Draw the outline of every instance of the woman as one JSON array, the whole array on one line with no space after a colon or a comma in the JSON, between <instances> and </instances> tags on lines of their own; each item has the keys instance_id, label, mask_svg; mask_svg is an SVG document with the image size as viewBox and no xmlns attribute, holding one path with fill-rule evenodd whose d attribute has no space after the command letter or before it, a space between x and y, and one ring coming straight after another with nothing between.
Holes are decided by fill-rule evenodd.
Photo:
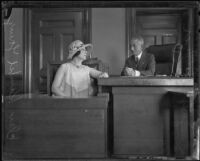
<instances>
[{"instance_id":1,"label":"woman","mask_svg":"<svg viewBox=\"0 0 200 161\"><path fill-rule=\"evenodd\" d=\"M108 74L104 72L99 71L93 68L91 68L82 64L82 62L86 59L87 55L86 47L92 47L92 45L90 44L83 44L83 42L79 40L77 40L72 42L69 46L69 54L68 58L71 59L70 61L61 65L57 71L52 86L52 93L56 96L71 97L75 98L86 97L92 95L92 89L90 77L96 78L101 77L108 77Z\"/></svg>"}]
</instances>

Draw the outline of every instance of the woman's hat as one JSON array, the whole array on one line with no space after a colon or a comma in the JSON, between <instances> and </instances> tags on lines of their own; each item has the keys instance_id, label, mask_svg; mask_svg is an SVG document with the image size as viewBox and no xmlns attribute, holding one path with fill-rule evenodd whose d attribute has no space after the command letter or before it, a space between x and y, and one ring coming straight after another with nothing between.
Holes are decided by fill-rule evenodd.
<instances>
[{"instance_id":1,"label":"woman's hat","mask_svg":"<svg viewBox=\"0 0 200 161\"><path fill-rule=\"evenodd\" d=\"M69 52L68 59L72 59L73 55L78 51L83 50L81 49L86 49L86 47L91 47L92 48L93 47L92 44L85 44L81 41L80 40L76 40L72 42L71 42L68 48Z\"/></svg>"}]
</instances>

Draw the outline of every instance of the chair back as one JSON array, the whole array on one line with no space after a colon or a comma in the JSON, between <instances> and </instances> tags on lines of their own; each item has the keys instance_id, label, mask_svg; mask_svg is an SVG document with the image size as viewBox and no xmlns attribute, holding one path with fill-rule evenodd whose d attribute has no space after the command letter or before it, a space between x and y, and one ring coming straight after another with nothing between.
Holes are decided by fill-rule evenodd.
<instances>
[{"instance_id":1,"label":"chair back","mask_svg":"<svg viewBox=\"0 0 200 161\"><path fill-rule=\"evenodd\" d=\"M145 49L147 52L152 54L155 56L156 66L156 75L161 75L176 76L177 74L177 69L178 65L180 62L180 58L182 50L182 45L180 44L166 44L162 45L152 45Z\"/></svg>"}]
</instances>

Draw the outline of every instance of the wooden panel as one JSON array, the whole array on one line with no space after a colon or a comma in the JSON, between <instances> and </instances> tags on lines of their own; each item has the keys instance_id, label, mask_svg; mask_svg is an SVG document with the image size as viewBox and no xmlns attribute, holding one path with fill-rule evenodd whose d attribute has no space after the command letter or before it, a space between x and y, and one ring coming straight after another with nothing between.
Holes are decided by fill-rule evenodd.
<instances>
[{"instance_id":1,"label":"wooden panel","mask_svg":"<svg viewBox=\"0 0 200 161\"><path fill-rule=\"evenodd\" d=\"M64 108L65 109L75 108L84 109L86 105L88 109L89 108L92 108L92 110L95 106L95 109L100 108L107 108L107 103L109 98L107 94L105 93L103 93L103 94L97 97L96 96L87 98L71 98L55 97L44 95L31 94L13 95L11 101L9 96L5 98L5 103L6 109L17 109L19 108L32 109L40 108L38 109L44 108L49 109L49 107L59 110L58 109Z\"/></svg>"},{"instance_id":2,"label":"wooden panel","mask_svg":"<svg viewBox=\"0 0 200 161\"><path fill-rule=\"evenodd\" d=\"M193 106L193 87L185 86L183 85L179 87L175 85L174 86L158 87L149 86L149 87L140 86L134 87L127 83L127 87L120 84L116 88L117 84L110 84L113 97L113 145L113 155L116 157L125 157L152 156L167 156L179 158L184 158L192 154L193 128L194 113ZM171 96L173 92L175 95Z\"/></svg>"},{"instance_id":3,"label":"wooden panel","mask_svg":"<svg viewBox=\"0 0 200 161\"><path fill-rule=\"evenodd\" d=\"M155 39L155 44L150 44L152 45L156 45L169 44L176 43L178 42L178 38L177 31L173 29L151 29L147 30L143 30L142 33L142 34L144 38L145 43L145 47L149 47L146 45L150 43L148 39L145 39L149 37L154 37ZM164 41L165 36L166 37L170 37L172 39L168 39L168 43L167 41ZM170 41L171 40L173 41ZM174 41L175 40L177 41Z\"/></svg>"},{"instance_id":4,"label":"wooden panel","mask_svg":"<svg viewBox=\"0 0 200 161\"><path fill-rule=\"evenodd\" d=\"M154 35L144 35L145 44L145 48L146 47L156 44L156 36Z\"/></svg>"},{"instance_id":5,"label":"wooden panel","mask_svg":"<svg viewBox=\"0 0 200 161\"><path fill-rule=\"evenodd\" d=\"M55 60L55 44L54 46L55 42L54 42L55 37L54 33L43 33L45 34L41 34L40 37L40 44L41 48L40 53L40 60L39 58L40 62L39 67L40 70L45 67L45 66L47 63L49 58L47 57L51 57L52 60Z\"/></svg>"},{"instance_id":6,"label":"wooden panel","mask_svg":"<svg viewBox=\"0 0 200 161\"><path fill-rule=\"evenodd\" d=\"M98 78L98 85L103 86L129 86L127 87L134 86L151 86L149 87L155 86L159 86L168 87L172 86L177 87L191 87L194 85L194 81L193 78L185 78L167 77L146 77L129 77L125 76L121 77L117 76L112 76L108 78Z\"/></svg>"},{"instance_id":7,"label":"wooden panel","mask_svg":"<svg viewBox=\"0 0 200 161\"><path fill-rule=\"evenodd\" d=\"M38 98L26 99L22 98L7 104L5 114L5 136L4 157L8 159L37 158L61 158L101 158L106 157L107 153L107 105L108 99L106 95L93 98L85 99L68 99L44 97ZM95 104L99 104L96 107Z\"/></svg>"},{"instance_id":8,"label":"wooden panel","mask_svg":"<svg viewBox=\"0 0 200 161\"><path fill-rule=\"evenodd\" d=\"M152 29L159 29L161 28L172 29L176 28L178 21L176 21L178 17L177 15L161 15L157 14L159 15L150 15L146 16L148 15L143 16L141 15L137 15L139 16L138 20L142 26L142 28L147 29L151 28ZM172 23L169 23L170 22Z\"/></svg>"},{"instance_id":9,"label":"wooden panel","mask_svg":"<svg viewBox=\"0 0 200 161\"><path fill-rule=\"evenodd\" d=\"M173 141L173 152L176 157L182 157L192 155L193 148L194 126L193 121L194 123L194 106L193 101L194 103L194 97L193 93L185 92L186 93L181 92L177 93L178 92L169 92L169 93L171 96L172 108L171 106L172 118L171 122L172 121Z\"/></svg>"},{"instance_id":10,"label":"wooden panel","mask_svg":"<svg viewBox=\"0 0 200 161\"><path fill-rule=\"evenodd\" d=\"M176 43L180 42L180 24L181 26L180 17L180 13L174 14L172 13L171 15L166 13L164 15L164 10L161 10L156 13L152 13L152 11L148 11L150 12L144 10L137 13L136 14L136 33L139 33L144 36L145 42L145 47L147 47L150 45L156 45L167 44ZM154 37L156 41L152 41L152 39L149 40L148 37ZM170 35L170 38L166 39L165 37ZM151 43L155 42L154 43L154 44Z\"/></svg>"},{"instance_id":11,"label":"wooden panel","mask_svg":"<svg viewBox=\"0 0 200 161\"><path fill-rule=\"evenodd\" d=\"M74 24L75 24L73 19L69 20L63 19L64 20L60 19L62 20L44 20L40 21L40 27L68 27L66 28L70 27L68 28L75 27Z\"/></svg>"},{"instance_id":12,"label":"wooden panel","mask_svg":"<svg viewBox=\"0 0 200 161\"><path fill-rule=\"evenodd\" d=\"M22 94L23 92L23 75L15 74L11 74L13 75L5 75L5 82L4 87L5 85L4 91L4 95L6 96L10 95L11 96L19 94Z\"/></svg>"},{"instance_id":13,"label":"wooden panel","mask_svg":"<svg viewBox=\"0 0 200 161\"><path fill-rule=\"evenodd\" d=\"M163 99L164 95L163 91L157 92L151 88L147 88L144 90L149 92L145 93L140 91L140 88L133 88L125 89L118 87L120 88L113 88L113 96L114 104L113 108L114 114L114 154L119 155L150 155L154 156L165 155L169 155L169 124L168 120L169 114L169 110L167 113L167 108L169 109L169 102L167 98ZM121 90L123 91L121 94Z\"/></svg>"},{"instance_id":14,"label":"wooden panel","mask_svg":"<svg viewBox=\"0 0 200 161\"><path fill-rule=\"evenodd\" d=\"M26 110L8 111L7 116L8 119L6 123L6 143L5 150L12 155L16 157L35 158L44 158L52 157L50 158L75 157L91 157L92 155L103 156L105 155L105 142L104 117L106 117L103 110L87 110L87 108L84 110L78 110L74 109L68 110L30 110ZM14 123L16 126L12 127Z\"/></svg>"},{"instance_id":15,"label":"wooden panel","mask_svg":"<svg viewBox=\"0 0 200 161\"><path fill-rule=\"evenodd\" d=\"M173 114L174 112L174 150L175 154L174 155L178 157L182 156L186 156L189 155L189 131L188 126L189 128L188 121L189 120L188 118L189 108L188 110L189 104L186 103L183 107L183 104L181 105L176 102L177 103L173 105L174 110Z\"/></svg>"},{"instance_id":16,"label":"wooden panel","mask_svg":"<svg viewBox=\"0 0 200 161\"><path fill-rule=\"evenodd\" d=\"M163 36L162 37L162 44L166 44L175 43L177 42L177 38L176 35L171 35L167 36L169 35L165 35Z\"/></svg>"}]
</instances>

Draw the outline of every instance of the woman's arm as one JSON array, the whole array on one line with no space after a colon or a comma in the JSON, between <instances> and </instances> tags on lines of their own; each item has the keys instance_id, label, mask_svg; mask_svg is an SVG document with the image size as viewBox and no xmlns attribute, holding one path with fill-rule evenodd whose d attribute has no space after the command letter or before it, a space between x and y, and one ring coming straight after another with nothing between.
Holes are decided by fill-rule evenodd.
<instances>
[{"instance_id":1,"label":"woman's arm","mask_svg":"<svg viewBox=\"0 0 200 161\"><path fill-rule=\"evenodd\" d=\"M94 78L98 78L101 77L99 78L104 77L105 78L109 77L107 73L106 72L102 72L97 70L93 68L90 68L90 76Z\"/></svg>"},{"instance_id":2,"label":"woman's arm","mask_svg":"<svg viewBox=\"0 0 200 161\"><path fill-rule=\"evenodd\" d=\"M59 69L58 69L54 78L53 85L52 83L52 87L51 90L52 88L52 93L53 93L57 96L65 96L65 94L60 90L60 86L62 82L64 75L64 67L62 64Z\"/></svg>"}]
</instances>

